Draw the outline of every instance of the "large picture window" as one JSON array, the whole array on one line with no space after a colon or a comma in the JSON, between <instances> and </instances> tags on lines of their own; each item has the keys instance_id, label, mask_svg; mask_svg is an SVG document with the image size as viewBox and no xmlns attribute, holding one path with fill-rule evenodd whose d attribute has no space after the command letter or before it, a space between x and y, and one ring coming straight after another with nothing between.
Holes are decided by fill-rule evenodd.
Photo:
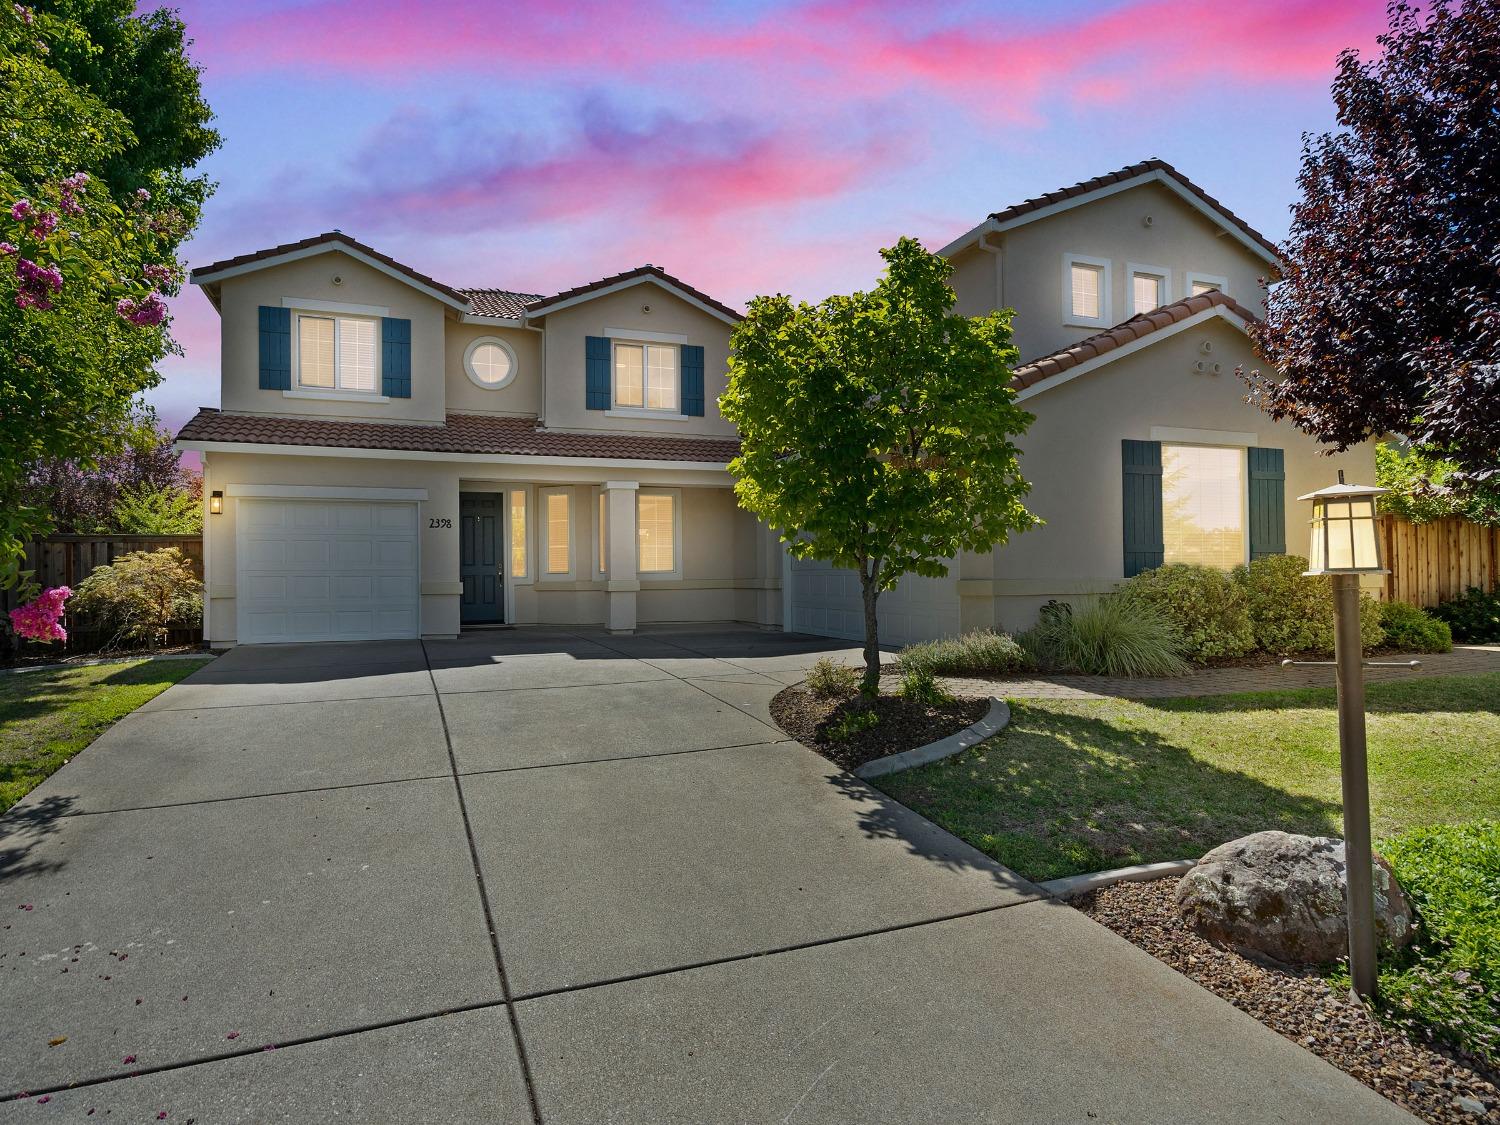
<instances>
[{"instance_id":1,"label":"large picture window","mask_svg":"<svg viewBox=\"0 0 1500 1125\"><path fill-rule=\"evenodd\" d=\"M680 569L678 550L678 495L673 492L642 492L637 497L638 545L638 569L641 574L673 574Z\"/></svg>"},{"instance_id":2,"label":"large picture window","mask_svg":"<svg viewBox=\"0 0 1500 1125\"><path fill-rule=\"evenodd\" d=\"M1245 450L1241 448L1162 444L1162 499L1164 563L1200 564L1226 570L1247 561Z\"/></svg>"},{"instance_id":3,"label":"large picture window","mask_svg":"<svg viewBox=\"0 0 1500 1125\"><path fill-rule=\"evenodd\" d=\"M376 320L365 318L302 314L297 317L298 386L303 388L371 393L375 392L377 375Z\"/></svg>"},{"instance_id":4,"label":"large picture window","mask_svg":"<svg viewBox=\"0 0 1500 1125\"><path fill-rule=\"evenodd\" d=\"M615 342L614 347L614 373L613 404L618 408L658 411L676 413L679 409L679 353L677 345Z\"/></svg>"}]
</instances>

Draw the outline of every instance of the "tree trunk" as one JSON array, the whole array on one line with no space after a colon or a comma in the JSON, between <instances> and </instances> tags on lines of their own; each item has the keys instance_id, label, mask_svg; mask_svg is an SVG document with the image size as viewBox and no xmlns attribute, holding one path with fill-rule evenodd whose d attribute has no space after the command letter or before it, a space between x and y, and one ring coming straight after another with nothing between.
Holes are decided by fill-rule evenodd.
<instances>
[{"instance_id":1,"label":"tree trunk","mask_svg":"<svg viewBox=\"0 0 1500 1125\"><path fill-rule=\"evenodd\" d=\"M878 695L880 672L880 656L878 634L877 601L879 593L877 582L881 562L877 559L860 565L865 627L865 673L861 686L861 694L871 699Z\"/></svg>"}]
</instances>

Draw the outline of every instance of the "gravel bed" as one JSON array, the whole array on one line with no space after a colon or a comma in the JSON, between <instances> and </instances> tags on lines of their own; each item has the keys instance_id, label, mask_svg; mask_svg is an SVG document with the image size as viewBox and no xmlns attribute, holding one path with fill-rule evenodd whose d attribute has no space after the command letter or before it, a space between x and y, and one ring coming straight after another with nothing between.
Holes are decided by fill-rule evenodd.
<instances>
[{"instance_id":1,"label":"gravel bed","mask_svg":"<svg viewBox=\"0 0 1500 1125\"><path fill-rule=\"evenodd\" d=\"M959 698L934 708L896 695L879 695L871 704L857 698L818 699L799 687L790 687L777 694L770 702L771 715L787 734L848 770L880 757L920 747L959 732L986 716L990 705L988 698ZM876 725L838 741L829 736L829 727L846 713L871 707L880 719Z\"/></svg>"},{"instance_id":2,"label":"gravel bed","mask_svg":"<svg viewBox=\"0 0 1500 1125\"><path fill-rule=\"evenodd\" d=\"M1361 1007L1337 994L1321 976L1274 969L1215 946L1198 936L1181 921L1175 906L1176 878L1144 883L1122 883L1070 900L1073 906L1287 1038L1293 1040L1423 1120L1444 1125L1473 1125L1500 1121L1500 1094L1495 1075L1485 1076L1437 1047L1411 1040L1400 1031L1376 1021Z\"/></svg>"}]
</instances>

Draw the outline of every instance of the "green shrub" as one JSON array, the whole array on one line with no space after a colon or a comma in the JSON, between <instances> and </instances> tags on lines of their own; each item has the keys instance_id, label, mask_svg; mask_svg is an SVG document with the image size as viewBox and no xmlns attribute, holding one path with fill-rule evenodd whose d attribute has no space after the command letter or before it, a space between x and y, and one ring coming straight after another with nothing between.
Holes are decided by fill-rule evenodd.
<instances>
[{"instance_id":1,"label":"green shrub","mask_svg":"<svg viewBox=\"0 0 1500 1125\"><path fill-rule=\"evenodd\" d=\"M148 645L160 642L170 627L190 628L202 623L202 587L185 556L174 547L150 552L132 552L118 557L113 564L97 568L80 586L67 607L71 618L82 623L84 630L105 635L104 648L122 644Z\"/></svg>"},{"instance_id":2,"label":"green shrub","mask_svg":"<svg viewBox=\"0 0 1500 1125\"><path fill-rule=\"evenodd\" d=\"M954 697L938 684L932 672L924 668L916 668L903 670L899 691L901 695L910 700L933 708L952 701Z\"/></svg>"},{"instance_id":3,"label":"green shrub","mask_svg":"<svg viewBox=\"0 0 1500 1125\"><path fill-rule=\"evenodd\" d=\"M1270 555L1234 569L1234 581L1245 591L1255 647L1277 656L1301 653L1332 653L1334 645L1334 612L1331 583L1327 576L1306 576L1307 559L1293 555ZM1362 594L1360 610L1362 644L1366 650L1380 645L1384 635L1380 622L1380 605Z\"/></svg>"},{"instance_id":4,"label":"green shrub","mask_svg":"<svg viewBox=\"0 0 1500 1125\"><path fill-rule=\"evenodd\" d=\"M1184 564L1173 564L1142 572L1125 582L1119 591L1123 597L1155 607L1178 629L1184 644L1183 655L1198 662L1243 656L1253 650L1255 645L1245 593L1226 573L1215 568Z\"/></svg>"},{"instance_id":5,"label":"green shrub","mask_svg":"<svg viewBox=\"0 0 1500 1125\"><path fill-rule=\"evenodd\" d=\"M899 667L904 671L924 671L933 676L987 676L1004 675L1027 670L1034 665L1027 654L1011 636L989 630L976 630L955 636L909 645L900 652Z\"/></svg>"},{"instance_id":6,"label":"green shrub","mask_svg":"<svg viewBox=\"0 0 1500 1125\"><path fill-rule=\"evenodd\" d=\"M143 485L139 488L122 492L115 503L111 518L114 530L122 534L139 535L184 535L201 533L204 524L201 499L191 491L180 487Z\"/></svg>"},{"instance_id":7,"label":"green shrub","mask_svg":"<svg viewBox=\"0 0 1500 1125\"><path fill-rule=\"evenodd\" d=\"M1170 676L1185 673L1189 667L1183 658L1184 641L1175 624L1161 611L1146 601L1115 595L1099 598L1077 609L1048 606L1036 627L1019 639L1041 666L1055 670L1114 676Z\"/></svg>"},{"instance_id":8,"label":"green shrub","mask_svg":"<svg viewBox=\"0 0 1500 1125\"><path fill-rule=\"evenodd\" d=\"M1435 616L1449 625L1453 638L1463 641L1479 643L1500 642L1500 590L1490 594L1477 587L1469 587L1461 596L1439 604L1432 612Z\"/></svg>"},{"instance_id":9,"label":"green shrub","mask_svg":"<svg viewBox=\"0 0 1500 1125\"><path fill-rule=\"evenodd\" d=\"M826 658L821 658L809 670L805 681L808 692L818 698L837 698L852 695L858 691L861 678L861 669L836 663Z\"/></svg>"},{"instance_id":10,"label":"green shrub","mask_svg":"<svg viewBox=\"0 0 1500 1125\"><path fill-rule=\"evenodd\" d=\"M1419 1024L1481 1057L1492 1067L1500 1064L1500 821L1481 821L1468 824L1436 826L1409 831L1380 845L1415 908L1420 925L1411 947L1382 965L1379 986L1383 1011L1404 1024Z\"/></svg>"},{"instance_id":11,"label":"green shrub","mask_svg":"<svg viewBox=\"0 0 1500 1125\"><path fill-rule=\"evenodd\" d=\"M1380 619L1385 644L1405 652L1439 653L1452 651L1452 635L1449 625L1418 607L1404 602L1387 602L1380 605Z\"/></svg>"},{"instance_id":12,"label":"green shrub","mask_svg":"<svg viewBox=\"0 0 1500 1125\"><path fill-rule=\"evenodd\" d=\"M872 728L880 723L879 716L874 710L866 709L849 710L827 727L827 737L833 741L845 741L864 731Z\"/></svg>"}]
</instances>

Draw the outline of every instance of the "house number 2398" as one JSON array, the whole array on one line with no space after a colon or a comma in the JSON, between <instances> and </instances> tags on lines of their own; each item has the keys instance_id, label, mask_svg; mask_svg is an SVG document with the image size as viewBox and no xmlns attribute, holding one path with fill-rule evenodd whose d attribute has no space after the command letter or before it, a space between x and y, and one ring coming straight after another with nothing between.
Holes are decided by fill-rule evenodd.
<instances>
[{"instance_id":1,"label":"house number 2398","mask_svg":"<svg viewBox=\"0 0 1500 1125\"><path fill-rule=\"evenodd\" d=\"M452 527L452 520L448 518L430 518L429 523L429 528L436 529L448 529Z\"/></svg>"}]
</instances>

